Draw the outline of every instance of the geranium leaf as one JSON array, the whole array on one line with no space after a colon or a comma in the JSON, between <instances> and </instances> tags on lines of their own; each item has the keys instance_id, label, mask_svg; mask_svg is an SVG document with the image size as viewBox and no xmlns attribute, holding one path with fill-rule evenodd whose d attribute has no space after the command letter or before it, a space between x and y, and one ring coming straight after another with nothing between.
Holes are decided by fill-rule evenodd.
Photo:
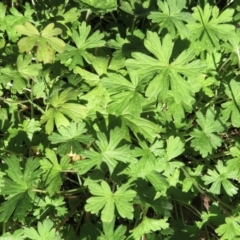
<instances>
[{"instance_id":1,"label":"geranium leaf","mask_svg":"<svg viewBox=\"0 0 240 240\"><path fill-rule=\"evenodd\" d=\"M227 24L232 20L234 9L229 8L220 13L218 6L211 7L209 3L206 3L203 9L199 6L193 8L194 11L193 16L197 22L189 23L188 26L192 33L191 38L192 41L198 41L201 47L201 50L206 50L212 52L215 48L218 49L220 40L226 41L229 37L234 35L234 31L235 27L231 24Z\"/></svg>"},{"instance_id":2,"label":"geranium leaf","mask_svg":"<svg viewBox=\"0 0 240 240\"><path fill-rule=\"evenodd\" d=\"M198 118L197 121L202 130L197 129L197 128L192 132L190 134L193 138L191 142L191 146L194 147L195 150L200 151L201 155L204 157L211 153L213 149L215 149L221 145L222 140L216 133L223 131L224 127L223 125L224 121L223 119L216 119L216 112L213 108L209 108L206 113L206 117L205 118L201 112L197 112L196 114Z\"/></svg>"},{"instance_id":3,"label":"geranium leaf","mask_svg":"<svg viewBox=\"0 0 240 240\"><path fill-rule=\"evenodd\" d=\"M230 117L232 125L235 127L240 127L240 109L239 111L240 105L240 93L239 95L240 89L240 84L234 80L231 80L229 84L224 86L226 87L226 89L225 91L229 99L229 100L222 104L223 110L222 112L224 119L228 120Z\"/></svg>"},{"instance_id":4,"label":"geranium leaf","mask_svg":"<svg viewBox=\"0 0 240 240\"><path fill-rule=\"evenodd\" d=\"M169 225L167 222L167 219L160 219L160 220L148 218L149 217L144 217L142 221L137 227L130 231L133 233L131 235L135 238L133 239L138 239L142 236L147 233L149 233L152 231L158 231L163 229L167 229Z\"/></svg>"},{"instance_id":5,"label":"geranium leaf","mask_svg":"<svg viewBox=\"0 0 240 240\"><path fill-rule=\"evenodd\" d=\"M190 31L183 22L192 22L193 18L190 13L186 12L182 12L182 11L186 5L186 0L172 0L162 1L158 0L158 6L160 10L161 11L157 11L151 12L148 18L152 20L153 23L157 23L161 26L161 30L165 28L167 28L167 29L173 38L176 37L177 32L181 37L182 39L185 38L189 37L191 35Z\"/></svg>"},{"instance_id":6,"label":"geranium leaf","mask_svg":"<svg viewBox=\"0 0 240 240\"><path fill-rule=\"evenodd\" d=\"M94 32L93 34L89 36L91 29L90 25L88 26L87 27L86 22L82 22L82 23L79 27L78 32L75 30L73 30L72 38L74 43L75 43L76 47L69 46L67 47L65 52L59 55L59 57L60 61L71 69L73 69L77 64L81 66L83 65L83 61L82 58L84 58L88 63L90 59L90 53L86 50L89 49L94 48L101 47L105 45L105 41L101 39L103 39L104 35L98 31Z\"/></svg>"},{"instance_id":7,"label":"geranium leaf","mask_svg":"<svg viewBox=\"0 0 240 240\"><path fill-rule=\"evenodd\" d=\"M71 168L70 161L69 157L65 155L65 156L61 158L59 162L58 161L57 157L54 151L49 149L46 149L46 158L41 160L40 163L42 171L43 170L46 181L45 184L46 184L46 188L50 196L59 191L62 184L62 172L66 170L70 170Z\"/></svg>"},{"instance_id":8,"label":"geranium leaf","mask_svg":"<svg viewBox=\"0 0 240 240\"><path fill-rule=\"evenodd\" d=\"M229 169L223 165L222 161L218 161L216 166L217 170L208 170L208 175L203 176L202 178L206 185L211 184L212 184L209 190L210 191L215 194L220 194L221 186L222 186L229 196L232 196L236 194L238 189L228 179L233 179L237 178L237 171L231 170L233 171L229 171Z\"/></svg>"},{"instance_id":9,"label":"geranium leaf","mask_svg":"<svg viewBox=\"0 0 240 240\"><path fill-rule=\"evenodd\" d=\"M24 170L20 167L19 160L14 154L12 156L4 160L8 167L6 171L7 175L3 177L4 182L4 186L1 187L1 193L5 195L9 195L11 196L8 200L4 202L0 208L0 221L8 222L7 221L13 213L13 218L21 221L25 218L26 212L30 210L32 206L33 202L31 191L36 183L42 171L38 169L39 165L39 160L29 158L24 166Z\"/></svg>"},{"instance_id":10,"label":"geranium leaf","mask_svg":"<svg viewBox=\"0 0 240 240\"><path fill-rule=\"evenodd\" d=\"M203 71L205 67L204 63L203 63L198 60L194 60L194 54L193 50L189 50L183 51L172 63L170 60L174 44L171 39L170 35L166 35L161 42L157 34L149 31L145 40L144 43L146 47L156 58L150 57L141 53L133 53L134 59L130 59L125 62L130 67L137 70L138 74L144 77L145 76L155 74L155 76L152 80L147 88L146 93L147 96L155 99L159 96L162 100L166 99L169 88L171 87L175 101L178 103L183 102L187 104L187 105L191 105L193 101L193 93L189 84L182 76L188 77L199 74Z\"/></svg>"},{"instance_id":11,"label":"geranium leaf","mask_svg":"<svg viewBox=\"0 0 240 240\"><path fill-rule=\"evenodd\" d=\"M110 222L113 220L114 214L114 209L116 208L121 216L130 219L134 218L133 217L133 207L130 203L133 199L136 194L136 192L132 190L128 190L129 186L125 185L123 185L117 189L117 191L113 193L110 188L108 184L102 180L101 185L94 183L90 183L88 187L90 191L93 195L97 195L92 197L87 200L87 204L85 206L86 211L88 211L94 213L98 213L102 208L102 211L101 218L103 222Z\"/></svg>"},{"instance_id":12,"label":"geranium leaf","mask_svg":"<svg viewBox=\"0 0 240 240\"><path fill-rule=\"evenodd\" d=\"M74 103L67 103L67 101L69 101L73 99L75 100L78 94L78 93L71 88L67 88L59 94L57 90L49 100L52 107L47 110L42 116L40 122L42 124L46 123L46 132L49 134L53 131L54 127L54 121L58 129L61 125L66 127L70 125L70 123L67 117L68 117L73 120L78 122L85 118L87 114L87 108L84 106L80 104Z\"/></svg>"},{"instance_id":13,"label":"geranium leaf","mask_svg":"<svg viewBox=\"0 0 240 240\"><path fill-rule=\"evenodd\" d=\"M43 30L41 33L30 23L26 21L25 25L18 25L14 27L17 31L17 32L23 35L27 35L29 37L25 37L19 40L18 44L20 51L20 52L29 51L36 45L37 46L37 50L36 54L38 61L43 61L44 63L48 63L55 59L55 54L54 50L60 53L62 53L65 49L65 45L64 41L54 36L57 35L61 34L62 30L58 28L54 28L54 24L52 23L48 24Z\"/></svg>"}]
</instances>

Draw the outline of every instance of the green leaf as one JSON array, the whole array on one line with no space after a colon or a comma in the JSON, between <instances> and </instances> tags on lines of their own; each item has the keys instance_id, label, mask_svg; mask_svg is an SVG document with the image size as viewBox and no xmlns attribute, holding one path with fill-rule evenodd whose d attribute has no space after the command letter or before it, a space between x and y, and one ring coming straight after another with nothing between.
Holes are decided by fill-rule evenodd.
<instances>
[{"instance_id":1,"label":"green leaf","mask_svg":"<svg viewBox=\"0 0 240 240\"><path fill-rule=\"evenodd\" d=\"M0 25L2 25L7 34L8 39L15 43L19 38L19 35L16 33L15 26L20 24L24 24L27 22L33 22L32 14L34 13L34 9L32 9L29 3L25 3L25 6L22 7L24 8L20 10L19 8L12 7L7 10L9 10L3 19L2 18L3 21L0 20Z\"/></svg>"},{"instance_id":2,"label":"green leaf","mask_svg":"<svg viewBox=\"0 0 240 240\"><path fill-rule=\"evenodd\" d=\"M189 176L189 177L184 179L182 183L182 188L183 192L189 192L189 191L193 185L193 183L196 183L196 177L200 177L202 174L203 169L203 165L199 165L195 168L197 169L191 170L191 168L186 168L185 166L185 169L187 172Z\"/></svg>"},{"instance_id":3,"label":"green leaf","mask_svg":"<svg viewBox=\"0 0 240 240\"><path fill-rule=\"evenodd\" d=\"M185 119L185 114L187 113L191 113L192 111L192 106L190 106L183 102L176 103L173 97L171 92L170 92L168 97L163 105L166 109L167 107L167 112L164 112L164 114L171 114L171 115L176 123L178 123L183 122L181 121Z\"/></svg>"},{"instance_id":4,"label":"green leaf","mask_svg":"<svg viewBox=\"0 0 240 240\"><path fill-rule=\"evenodd\" d=\"M17 61L17 69L20 75L21 76L27 80L39 75L39 71L42 69L42 65L40 64L32 64L32 56L30 55L25 55L25 57L24 59L22 55L19 55Z\"/></svg>"},{"instance_id":5,"label":"green leaf","mask_svg":"<svg viewBox=\"0 0 240 240\"><path fill-rule=\"evenodd\" d=\"M105 45L105 41L103 40L104 34L100 33L99 30L95 31L92 35L89 36L91 30L91 26L86 26L86 22L82 22L80 26L79 27L78 32L74 29L71 37L74 43L75 43L76 47L75 47L68 45L65 52L59 55L59 58L61 62L62 63L69 67L71 70L77 65L83 66L83 59L89 63L90 63L90 58L91 54L86 50L88 49L97 48L101 47Z\"/></svg>"},{"instance_id":6,"label":"green leaf","mask_svg":"<svg viewBox=\"0 0 240 240\"><path fill-rule=\"evenodd\" d=\"M28 81L20 76L19 72L16 70L9 67L5 67L0 70L1 74L0 83L7 84L13 81L12 88L11 86L11 91L14 93L19 92L21 93L26 87L28 83Z\"/></svg>"},{"instance_id":7,"label":"green leaf","mask_svg":"<svg viewBox=\"0 0 240 240\"><path fill-rule=\"evenodd\" d=\"M61 125L66 127L70 125L70 123L66 116L74 121L79 122L86 117L87 113L87 111L86 107L80 104L74 103L66 103L71 100L75 100L78 94L79 93L71 88L68 88L63 91L62 91L59 96L58 91L57 91L53 94L49 101L52 107L47 110L42 116L40 122L42 124L46 123L46 124L45 128L47 133L49 134L53 131L54 127L54 121L58 129Z\"/></svg>"},{"instance_id":8,"label":"green leaf","mask_svg":"<svg viewBox=\"0 0 240 240\"><path fill-rule=\"evenodd\" d=\"M222 161L219 160L216 166L217 170L218 171L209 169L207 172L208 175L203 176L202 178L203 180L205 185L207 185L212 184L209 190L211 192L215 194L220 194L221 187L222 185L224 189L229 196L232 196L238 193L238 188L231 183L232 182L227 179L236 179L238 178L236 170L229 171L229 169L223 165Z\"/></svg>"},{"instance_id":9,"label":"green leaf","mask_svg":"<svg viewBox=\"0 0 240 240\"><path fill-rule=\"evenodd\" d=\"M61 197L51 197L47 196L43 199L36 199L36 203L35 208L33 215L37 217L43 213L43 212L48 211L54 209L54 213L55 213L55 211L58 216L62 216L66 215L68 211L65 205L65 202L64 197L60 196Z\"/></svg>"},{"instance_id":10,"label":"green leaf","mask_svg":"<svg viewBox=\"0 0 240 240\"><path fill-rule=\"evenodd\" d=\"M179 137L174 138L172 135L167 141L167 157L168 161L169 161L175 158L180 155L184 152L184 145L180 139Z\"/></svg>"},{"instance_id":11,"label":"green leaf","mask_svg":"<svg viewBox=\"0 0 240 240\"><path fill-rule=\"evenodd\" d=\"M20 52L28 52L37 45L37 53L36 51L37 60L41 62L48 63L52 62L55 58L55 54L54 50L60 53L64 52L65 48L65 44L64 41L54 36L62 33L62 30L59 28L54 28L54 23L50 23L45 27L41 33L29 22L26 22L25 25L16 25L15 28L18 33L22 35L26 35L28 36L23 38L18 41L18 46L20 50Z\"/></svg>"},{"instance_id":12,"label":"green leaf","mask_svg":"<svg viewBox=\"0 0 240 240\"><path fill-rule=\"evenodd\" d=\"M166 191L169 187L168 181L159 173L155 171L150 172L152 173L147 174L146 178L153 186L155 190L161 192L161 193L165 193Z\"/></svg>"},{"instance_id":13,"label":"green leaf","mask_svg":"<svg viewBox=\"0 0 240 240\"><path fill-rule=\"evenodd\" d=\"M110 12L116 10L117 6L117 1L115 0L97 0L78 0L79 2L84 3L85 6L89 8L94 12L96 11L98 13L105 13Z\"/></svg>"},{"instance_id":14,"label":"green leaf","mask_svg":"<svg viewBox=\"0 0 240 240\"><path fill-rule=\"evenodd\" d=\"M63 7L62 11L58 11L58 16L60 16L64 18L64 20L59 20L59 22L62 22L67 23L77 21L79 19L80 13L76 7L72 8L67 11L66 12L66 8Z\"/></svg>"},{"instance_id":15,"label":"green leaf","mask_svg":"<svg viewBox=\"0 0 240 240\"><path fill-rule=\"evenodd\" d=\"M220 40L227 41L229 37L234 35L235 26L231 24L226 24L232 21L233 14L235 9L227 8L220 14L219 8L217 6L211 7L207 2L203 9L198 6L193 8L193 12L192 16L195 18L196 22L188 24L188 28L190 29L192 34L191 37L192 42L196 41L201 47L201 51L206 50L211 52L215 49L219 49L220 45Z\"/></svg>"},{"instance_id":16,"label":"green leaf","mask_svg":"<svg viewBox=\"0 0 240 240\"><path fill-rule=\"evenodd\" d=\"M190 13L184 12L182 12L186 5L186 0L172 0L162 1L158 0L158 6L160 11L152 11L148 17L148 18L152 20L153 23L158 23L160 27L160 31L161 31L165 28L167 29L173 38L175 38L178 33L182 39L184 38L188 38L191 34L190 30L188 29L184 23L185 22L189 23L193 21L194 20Z\"/></svg>"},{"instance_id":17,"label":"green leaf","mask_svg":"<svg viewBox=\"0 0 240 240\"><path fill-rule=\"evenodd\" d=\"M3 188L2 189L2 193L5 194L14 194L24 192L27 190L31 190L31 189L36 181L39 177L41 170L38 169L39 165L39 161L38 160L29 158L26 163L25 166L23 173L22 171L19 163L19 159L14 155L11 156L11 157L3 159L8 166L8 167L7 171L6 169L7 177L4 177L5 183Z\"/></svg>"},{"instance_id":18,"label":"green leaf","mask_svg":"<svg viewBox=\"0 0 240 240\"><path fill-rule=\"evenodd\" d=\"M16 31L20 34L23 35L31 36L34 35L40 35L39 31L29 22L26 22L25 25L19 25L15 26Z\"/></svg>"},{"instance_id":19,"label":"green leaf","mask_svg":"<svg viewBox=\"0 0 240 240\"><path fill-rule=\"evenodd\" d=\"M0 4L0 29L1 31L5 31L6 27L7 24L5 19L6 13L6 7L4 3L2 1Z\"/></svg>"},{"instance_id":20,"label":"green leaf","mask_svg":"<svg viewBox=\"0 0 240 240\"><path fill-rule=\"evenodd\" d=\"M132 155L130 148L130 145L120 144L124 137L125 133L119 128L117 127L110 131L109 141L106 135L102 132L98 132L97 135L98 141L96 141L97 150L90 149L83 152L82 154L86 159L75 165L75 168L79 170L79 174L83 174L90 170L93 166L100 166L101 163L104 162L106 163L109 169L110 173L112 173L118 162L118 161L127 163L136 162L136 159Z\"/></svg>"},{"instance_id":21,"label":"green leaf","mask_svg":"<svg viewBox=\"0 0 240 240\"><path fill-rule=\"evenodd\" d=\"M100 234L102 235L99 237L98 236L98 240L113 240L111 239L118 240L122 240L126 239L125 233L127 229L126 226L121 225L120 224L114 232L115 220L115 218L112 218L114 219L110 222L103 222L103 228L104 234Z\"/></svg>"},{"instance_id":22,"label":"green leaf","mask_svg":"<svg viewBox=\"0 0 240 240\"><path fill-rule=\"evenodd\" d=\"M43 175L45 178L46 189L50 195L51 196L60 190L62 183L62 174L63 172L71 169L71 167L70 160L68 156L64 156L58 161L57 157L54 151L49 149L46 149L46 158L41 160L40 162L41 168L43 171Z\"/></svg>"},{"instance_id":23,"label":"green leaf","mask_svg":"<svg viewBox=\"0 0 240 240\"><path fill-rule=\"evenodd\" d=\"M116 208L121 217L131 219L133 218L133 206L131 203L136 194L136 192L132 190L128 190L129 186L127 184L123 185L117 189L117 191L113 193L110 188L108 184L104 181L102 181L100 185L96 183L92 182L89 185L89 190L94 196L90 198L87 200L87 204L85 206L85 210L94 214L98 213L102 208L101 216L101 220L104 222L110 222L113 220L114 216L115 208Z\"/></svg>"},{"instance_id":24,"label":"green leaf","mask_svg":"<svg viewBox=\"0 0 240 240\"><path fill-rule=\"evenodd\" d=\"M167 141L167 148L165 154L159 159L155 168L157 171L162 172L164 173L162 174L168 177L173 174L174 174L174 172L182 166L184 165L182 162L178 161L172 161L172 160L180 155L184 152L184 145L178 136L175 138L171 136Z\"/></svg>"},{"instance_id":25,"label":"green leaf","mask_svg":"<svg viewBox=\"0 0 240 240\"><path fill-rule=\"evenodd\" d=\"M131 129L137 138L139 137L138 134L140 134L150 142L153 142L155 138L160 131L160 127L154 123L144 118L139 117L135 117L129 114L125 114L121 116L122 121Z\"/></svg>"},{"instance_id":26,"label":"green leaf","mask_svg":"<svg viewBox=\"0 0 240 240\"><path fill-rule=\"evenodd\" d=\"M50 219L46 219L42 222L38 222L37 229L37 230L32 227L30 228L24 227L24 236L30 239L35 240L60 240L61 238L59 234L54 227L53 223Z\"/></svg>"},{"instance_id":27,"label":"green leaf","mask_svg":"<svg viewBox=\"0 0 240 240\"><path fill-rule=\"evenodd\" d=\"M55 133L54 132L47 138L50 140L52 144L60 144L58 147L58 152L63 155L64 154L69 154L70 152L74 154L79 154L83 149L80 143L82 143L86 145L90 143L93 140L91 136L86 134L87 130L85 127L85 123L79 123L71 122L69 127L60 126L57 131L61 134Z\"/></svg>"},{"instance_id":28,"label":"green leaf","mask_svg":"<svg viewBox=\"0 0 240 240\"><path fill-rule=\"evenodd\" d=\"M40 123L41 122L34 120L36 119L27 119L25 120L24 120L22 124L19 124L19 129L20 131L24 131L27 135L30 140L32 140L34 133L39 131L41 130Z\"/></svg>"},{"instance_id":29,"label":"green leaf","mask_svg":"<svg viewBox=\"0 0 240 240\"><path fill-rule=\"evenodd\" d=\"M138 76L145 77L155 75L148 86L146 90L146 96L155 99L159 96L163 101L166 99L170 86L173 93L173 96L176 102L176 103L185 102L188 106L192 104L194 100L193 95L190 84L186 80L186 78L194 76L195 77L201 74L205 67L205 66L202 62L198 60L194 60L195 53L192 49L184 50L172 63L170 60L174 44L172 40L170 35L166 35L161 42L157 33L147 31L147 37L144 42L145 47L157 58L150 57L142 53L133 53L132 55L135 59L128 59L126 62L127 66L137 70Z\"/></svg>"},{"instance_id":30,"label":"green leaf","mask_svg":"<svg viewBox=\"0 0 240 240\"><path fill-rule=\"evenodd\" d=\"M216 115L216 111L212 108L208 108L210 109L207 109L206 117L205 118L201 112L197 112L196 114L198 119L197 120L198 125L202 128L200 129L202 130L196 129L189 134L194 138L191 141L191 146L197 151L199 151L202 156L205 157L210 153L211 154L213 149L217 149L217 147L221 146L222 140L216 133L223 131L224 127L224 121L218 117Z\"/></svg>"},{"instance_id":31,"label":"green leaf","mask_svg":"<svg viewBox=\"0 0 240 240\"><path fill-rule=\"evenodd\" d=\"M1 78L0 83L5 83L3 84L9 83L13 81L12 86L12 90L15 94L16 91L21 92L27 86L29 79L31 79L36 76L40 74L39 73L42 68L41 64L35 64L31 63L32 61L32 56L30 55L25 55L25 57L22 56L24 55L19 55L17 59L17 69L10 67L3 68L0 70L1 74Z\"/></svg>"},{"instance_id":32,"label":"green leaf","mask_svg":"<svg viewBox=\"0 0 240 240\"><path fill-rule=\"evenodd\" d=\"M160 219L160 220L148 218L149 217L144 217L142 221L137 227L132 230L129 231L133 233L130 235L134 237L134 239L138 239L144 235L145 234L152 232L160 231L161 230L166 229L169 227L169 223L167 223L167 219Z\"/></svg>"},{"instance_id":33,"label":"green leaf","mask_svg":"<svg viewBox=\"0 0 240 240\"><path fill-rule=\"evenodd\" d=\"M144 98L140 92L139 89L139 79L135 76L130 75L130 81L119 74L108 74L108 77L102 78L101 80L101 84L107 89L110 94L111 100L112 100L108 105L108 112L111 114L119 115L126 114L130 114L136 117L139 117L142 109L143 101L144 103Z\"/></svg>"},{"instance_id":34,"label":"green leaf","mask_svg":"<svg viewBox=\"0 0 240 240\"><path fill-rule=\"evenodd\" d=\"M77 74L79 74L85 81L85 82L91 86L93 86L97 85L100 80L99 76L98 75L88 71L84 69L77 66L74 69L74 73Z\"/></svg>"},{"instance_id":35,"label":"green leaf","mask_svg":"<svg viewBox=\"0 0 240 240\"><path fill-rule=\"evenodd\" d=\"M240 162L240 149L237 147L231 147L230 150L231 155L235 158L233 158L228 160L226 164L227 164L227 167L230 172L235 171L237 172L238 178L238 182L240 179L240 168L239 170L238 166Z\"/></svg>"},{"instance_id":36,"label":"green leaf","mask_svg":"<svg viewBox=\"0 0 240 240\"><path fill-rule=\"evenodd\" d=\"M128 168L123 171L123 173L125 173L130 176L132 177L130 178L136 180L134 179L141 178L146 179L146 177L154 171L156 166L156 159L155 157L145 142L141 141L139 141L139 143L142 148L135 148L133 151L133 155L136 157L142 157L136 162L134 162L129 165Z\"/></svg>"},{"instance_id":37,"label":"green leaf","mask_svg":"<svg viewBox=\"0 0 240 240\"><path fill-rule=\"evenodd\" d=\"M234 127L240 127L240 83L235 81L236 80L231 80L230 83L225 85L225 91L229 99L228 101L227 101L221 105L224 109L223 108L222 114L225 120L231 119L231 122Z\"/></svg>"},{"instance_id":38,"label":"green leaf","mask_svg":"<svg viewBox=\"0 0 240 240\"><path fill-rule=\"evenodd\" d=\"M94 88L92 89L81 98L82 99L87 101L88 102L86 105L86 106L88 110L88 117L93 118L95 118L97 112L103 114L107 114L106 108L108 103L110 100L109 94L107 90L100 84Z\"/></svg>"},{"instance_id":39,"label":"green leaf","mask_svg":"<svg viewBox=\"0 0 240 240\"><path fill-rule=\"evenodd\" d=\"M7 240L5 239L10 240L24 240L23 231L23 229L19 229L15 231L14 230L14 234L13 232L12 234L8 232L3 234L0 238L0 240Z\"/></svg>"},{"instance_id":40,"label":"green leaf","mask_svg":"<svg viewBox=\"0 0 240 240\"><path fill-rule=\"evenodd\" d=\"M228 42L226 42L223 44L223 48L224 48L226 53L229 54L230 54L229 60L231 60L233 64L237 64L239 68L240 64L239 48L240 46L240 32L237 28L233 36L229 37Z\"/></svg>"},{"instance_id":41,"label":"green leaf","mask_svg":"<svg viewBox=\"0 0 240 240\"><path fill-rule=\"evenodd\" d=\"M224 240L234 240L239 238L240 232L240 218L238 217L227 217L225 220L226 223L224 224L222 224L215 230L218 235L218 236L222 237L219 239Z\"/></svg>"},{"instance_id":42,"label":"green leaf","mask_svg":"<svg viewBox=\"0 0 240 240\"><path fill-rule=\"evenodd\" d=\"M39 169L39 161L36 159L32 159L30 158L26 161L23 172L20 166L19 159L15 155L12 156L4 159L4 162L7 164L8 168L6 171L7 175L3 177L4 184L1 188L1 194L8 195L12 196L5 202L4 202L0 208L0 221L7 221L13 213L13 218L21 221L25 218L26 212L30 210L32 206L31 191L35 186L40 177L42 171Z\"/></svg>"},{"instance_id":43,"label":"green leaf","mask_svg":"<svg viewBox=\"0 0 240 240\"><path fill-rule=\"evenodd\" d=\"M14 220L24 221L25 218L28 211L29 212L32 208L33 201L29 196L29 194L25 191L26 192L22 192L15 195L6 201L2 203L2 204L0 207L0 221L3 222L7 222L12 215L13 220Z\"/></svg>"}]
</instances>

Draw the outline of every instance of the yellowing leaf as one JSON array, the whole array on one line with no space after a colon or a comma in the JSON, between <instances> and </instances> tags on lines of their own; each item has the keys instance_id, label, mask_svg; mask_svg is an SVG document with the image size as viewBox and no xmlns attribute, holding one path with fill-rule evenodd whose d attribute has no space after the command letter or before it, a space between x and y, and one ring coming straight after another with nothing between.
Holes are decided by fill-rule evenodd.
<instances>
[{"instance_id":1,"label":"yellowing leaf","mask_svg":"<svg viewBox=\"0 0 240 240\"><path fill-rule=\"evenodd\" d=\"M29 22L26 22L24 27L24 25L16 25L15 28L18 33L22 35L32 36L33 35L40 35L39 31Z\"/></svg>"},{"instance_id":2,"label":"yellowing leaf","mask_svg":"<svg viewBox=\"0 0 240 240\"><path fill-rule=\"evenodd\" d=\"M65 49L65 45L64 41L56 37L52 37L62 33L61 29L57 28L54 28L54 23L51 23L46 26L41 33L30 23L26 21L25 25L18 25L17 24L16 29L19 33L23 35L27 35L29 37L25 37L19 40L18 45L20 52L28 52L34 48L36 45L37 49L36 56L38 61L42 61L45 63L49 63L54 60L55 56L55 51L62 53Z\"/></svg>"}]
</instances>

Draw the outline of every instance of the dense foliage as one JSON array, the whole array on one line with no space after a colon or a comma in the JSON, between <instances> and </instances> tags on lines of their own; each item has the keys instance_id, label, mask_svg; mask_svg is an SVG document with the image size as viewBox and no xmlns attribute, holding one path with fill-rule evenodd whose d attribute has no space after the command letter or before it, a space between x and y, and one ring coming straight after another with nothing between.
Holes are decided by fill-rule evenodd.
<instances>
[{"instance_id":1,"label":"dense foliage","mask_svg":"<svg viewBox=\"0 0 240 240\"><path fill-rule=\"evenodd\" d=\"M48 240L59 239L138 240L142 239L153 240L226 239L231 240L240 239L240 78L240 1L194 0L84 0L11 0L0 2L0 159L0 211L1 239L18 239Z\"/></svg>"}]
</instances>

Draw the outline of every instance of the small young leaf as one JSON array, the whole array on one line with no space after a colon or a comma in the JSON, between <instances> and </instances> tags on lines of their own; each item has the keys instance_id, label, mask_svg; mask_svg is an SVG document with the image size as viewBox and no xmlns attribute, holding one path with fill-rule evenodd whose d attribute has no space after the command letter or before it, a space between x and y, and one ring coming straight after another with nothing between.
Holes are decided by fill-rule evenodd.
<instances>
[{"instance_id":1,"label":"small young leaf","mask_svg":"<svg viewBox=\"0 0 240 240\"><path fill-rule=\"evenodd\" d=\"M67 88L59 94L58 95L58 91L53 94L50 100L50 105L51 103L52 108L49 108L42 116L40 122L42 124L46 123L46 124L45 128L47 133L49 134L53 131L54 127L54 121L58 128L61 126L67 127L70 125L70 121L66 118L68 117L77 122L78 122L85 118L87 114L87 110L86 107L80 104L74 103L67 103L67 101L74 100L75 100L78 94L78 93L71 88Z\"/></svg>"},{"instance_id":2,"label":"small young leaf","mask_svg":"<svg viewBox=\"0 0 240 240\"><path fill-rule=\"evenodd\" d=\"M78 124L74 122L71 122L69 127L59 126L58 130L60 134L54 133L51 134L48 138L52 143L53 144L59 144L60 142L60 146L58 148L58 152L61 154L69 154L70 152L74 154L74 153L79 154L83 149L80 143L87 144L88 144L92 141L92 137L89 135L85 134L87 131L85 127L85 123L80 123Z\"/></svg>"},{"instance_id":3,"label":"small young leaf","mask_svg":"<svg viewBox=\"0 0 240 240\"><path fill-rule=\"evenodd\" d=\"M85 206L85 210L90 212L93 213L98 213L102 208L101 218L103 222L109 222L113 221L115 208L116 208L121 217L131 219L133 218L133 206L131 203L133 199L136 194L136 192L132 190L127 190L129 186L127 185L123 185L117 189L118 190L114 193L112 192L108 184L104 181L102 181L100 185L96 183L92 182L88 185L90 191L93 195L97 195L92 197L87 200L87 204Z\"/></svg>"},{"instance_id":4,"label":"small young leaf","mask_svg":"<svg viewBox=\"0 0 240 240\"><path fill-rule=\"evenodd\" d=\"M103 39L104 35L98 31L94 32L93 34L89 36L91 29L90 24L88 27L86 23L87 22L82 22L82 23L79 27L78 32L75 30L73 30L72 38L77 47L67 46L66 51L58 56L61 62L62 63L69 67L69 69L73 69L77 64L81 66L83 66L83 57L88 63L90 58L90 53L86 50L88 49L101 47L105 45L105 41L101 39Z\"/></svg>"},{"instance_id":5,"label":"small young leaf","mask_svg":"<svg viewBox=\"0 0 240 240\"><path fill-rule=\"evenodd\" d=\"M100 166L101 163L104 162L106 163L109 169L110 173L112 173L118 162L118 161L127 163L136 162L136 160L132 155L130 148L130 146L126 144L125 145L121 145L120 143L123 139L124 135L124 130L123 132L120 128L116 127L115 129L110 131L110 136L109 141L106 136L103 132L99 132L97 133L98 141L96 141L96 143L98 150L94 150L92 149L84 151L82 154L86 159L80 163L76 163L75 168L78 169L80 174L84 174L86 172L94 166Z\"/></svg>"},{"instance_id":6,"label":"small young leaf","mask_svg":"<svg viewBox=\"0 0 240 240\"><path fill-rule=\"evenodd\" d=\"M216 170L212 170L210 169L206 172L209 174L202 177L202 178L206 185L212 184L209 190L211 192L215 194L220 194L221 187L222 185L224 189L229 196L232 196L238 193L238 188L231 183L229 179L237 179L237 171L232 171L230 172L228 168L224 166L223 165L222 161L219 160L216 165L217 171Z\"/></svg>"},{"instance_id":7,"label":"small young leaf","mask_svg":"<svg viewBox=\"0 0 240 240\"><path fill-rule=\"evenodd\" d=\"M213 108L209 108L206 113L206 117L205 118L201 112L197 112L196 114L198 118L197 121L202 130L196 129L189 134L193 137L193 138L191 142L191 146L196 150L200 152L203 157L206 157L210 152L211 154L213 149L217 149L217 147L221 146L222 140L216 133L223 131L224 127L223 123L224 123L223 119L219 119L219 117L216 117L216 112Z\"/></svg>"}]
</instances>

